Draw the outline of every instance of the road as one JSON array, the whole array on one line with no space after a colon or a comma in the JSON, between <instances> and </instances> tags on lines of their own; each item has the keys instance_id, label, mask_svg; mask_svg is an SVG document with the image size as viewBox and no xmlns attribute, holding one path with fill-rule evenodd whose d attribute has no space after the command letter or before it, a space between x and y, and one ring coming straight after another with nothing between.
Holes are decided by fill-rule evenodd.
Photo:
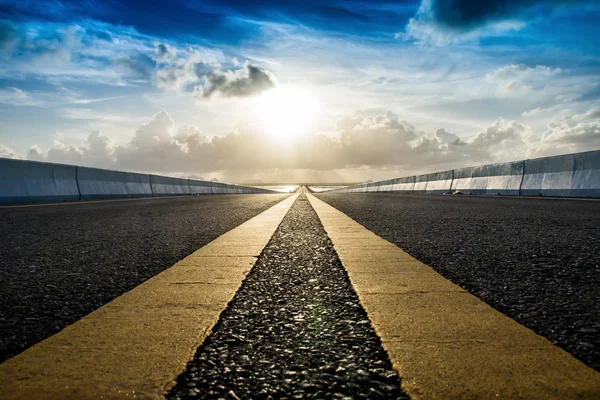
<instances>
[{"instance_id":1,"label":"road","mask_svg":"<svg viewBox=\"0 0 600 400\"><path fill-rule=\"evenodd\" d=\"M373 330L333 246L305 195L301 194L284 219L221 318L218 326L200 349L184 374L178 378L178 384L167 398L174 399L187 398L191 390L193 397L210 399L227 398L230 390L244 398L260 399L292 397L299 398L370 398L407 399L400 391L399 379Z\"/></svg>"},{"instance_id":2,"label":"road","mask_svg":"<svg viewBox=\"0 0 600 400\"><path fill-rule=\"evenodd\" d=\"M394 243L444 276L515 320L549 339L595 369L600 371L600 284L600 201L590 200L514 198L501 197L447 196L384 194L317 194L316 196L346 214L378 235Z\"/></svg>"},{"instance_id":3,"label":"road","mask_svg":"<svg viewBox=\"0 0 600 400\"><path fill-rule=\"evenodd\" d=\"M264 195L229 195L80 203L27 207L0 207L0 269L2 276L0 283L0 362L55 333L123 293L135 287L219 236L284 199L289 195L268 194Z\"/></svg>"}]
</instances>

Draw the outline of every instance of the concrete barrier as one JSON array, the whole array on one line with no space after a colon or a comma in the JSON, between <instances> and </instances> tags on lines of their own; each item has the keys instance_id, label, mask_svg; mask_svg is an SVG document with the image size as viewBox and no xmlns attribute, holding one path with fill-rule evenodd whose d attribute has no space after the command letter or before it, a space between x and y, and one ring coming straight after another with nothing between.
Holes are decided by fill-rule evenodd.
<instances>
[{"instance_id":1,"label":"concrete barrier","mask_svg":"<svg viewBox=\"0 0 600 400\"><path fill-rule=\"evenodd\" d=\"M377 191L380 192L390 192L393 190L394 180L395 179L388 179L390 180L383 181L378 183L378 187Z\"/></svg>"},{"instance_id":2,"label":"concrete barrier","mask_svg":"<svg viewBox=\"0 0 600 400\"><path fill-rule=\"evenodd\" d=\"M541 196L590 197L600 197L600 150L573 154L464 168L453 170L356 185L339 189L330 190L329 192L348 193L380 192L417 193L443 193L458 192L474 194L487 194Z\"/></svg>"},{"instance_id":3,"label":"concrete barrier","mask_svg":"<svg viewBox=\"0 0 600 400\"><path fill-rule=\"evenodd\" d=\"M575 155L574 169L571 186L570 196L585 197L600 197L600 151L593 151L591 152L580 153Z\"/></svg>"},{"instance_id":4,"label":"concrete barrier","mask_svg":"<svg viewBox=\"0 0 600 400\"><path fill-rule=\"evenodd\" d=\"M561 156L533 159L525 161L524 174L520 194L526 196L569 196L571 187L575 161L574 155Z\"/></svg>"},{"instance_id":5,"label":"concrete barrier","mask_svg":"<svg viewBox=\"0 0 600 400\"><path fill-rule=\"evenodd\" d=\"M79 199L79 190L77 184L77 171L75 166L31 161L0 158L0 204L9 204L39 202L72 201Z\"/></svg>"},{"instance_id":6,"label":"concrete barrier","mask_svg":"<svg viewBox=\"0 0 600 400\"><path fill-rule=\"evenodd\" d=\"M235 186L233 185L228 185L228 183L225 187L227 194L237 194L237 190Z\"/></svg>"},{"instance_id":7,"label":"concrete barrier","mask_svg":"<svg viewBox=\"0 0 600 400\"><path fill-rule=\"evenodd\" d=\"M124 198L151 197L153 193L150 182L150 175L93 168L83 167L77 167L77 180L82 200L98 199L105 198Z\"/></svg>"},{"instance_id":8,"label":"concrete barrier","mask_svg":"<svg viewBox=\"0 0 600 400\"><path fill-rule=\"evenodd\" d=\"M377 182L370 182L366 188L366 192L377 192L379 187L379 183Z\"/></svg>"},{"instance_id":9,"label":"concrete barrier","mask_svg":"<svg viewBox=\"0 0 600 400\"><path fill-rule=\"evenodd\" d=\"M427 182L425 190L426 193L435 194L445 194L450 193L452 185L454 174L454 170L448 170L450 171L445 171L427 174L425 175Z\"/></svg>"},{"instance_id":10,"label":"concrete barrier","mask_svg":"<svg viewBox=\"0 0 600 400\"><path fill-rule=\"evenodd\" d=\"M194 195L199 194L212 194L212 191L211 182L198 180L188 179L188 183L190 190L190 194Z\"/></svg>"},{"instance_id":11,"label":"concrete barrier","mask_svg":"<svg viewBox=\"0 0 600 400\"><path fill-rule=\"evenodd\" d=\"M222 194L233 193L237 194L276 193L272 190L221 183L128 172L33 161L0 158L0 204L10 204L85 200L107 198L134 198L141 197L187 195L194 194Z\"/></svg>"},{"instance_id":12,"label":"concrete barrier","mask_svg":"<svg viewBox=\"0 0 600 400\"><path fill-rule=\"evenodd\" d=\"M411 177L407 177L399 178L395 179L394 182L392 189L394 192L405 193L409 193L413 192L416 180L416 176L409 176Z\"/></svg>"},{"instance_id":13,"label":"concrete barrier","mask_svg":"<svg viewBox=\"0 0 600 400\"><path fill-rule=\"evenodd\" d=\"M150 178L152 190L154 196L167 196L190 195L190 187L187 179L162 176L158 175L151 175Z\"/></svg>"},{"instance_id":14,"label":"concrete barrier","mask_svg":"<svg viewBox=\"0 0 600 400\"><path fill-rule=\"evenodd\" d=\"M589 152L526 160L523 182L521 188L521 194L527 196L558 196L581 197L600 197L600 151Z\"/></svg>"},{"instance_id":15,"label":"concrete barrier","mask_svg":"<svg viewBox=\"0 0 600 400\"><path fill-rule=\"evenodd\" d=\"M452 193L480 194L519 195L519 191L522 183L524 170L524 161L493 164L474 167L470 167L454 170L454 179L452 189Z\"/></svg>"},{"instance_id":16,"label":"concrete barrier","mask_svg":"<svg viewBox=\"0 0 600 400\"><path fill-rule=\"evenodd\" d=\"M227 194L227 186L219 182L212 182L212 190L213 194Z\"/></svg>"},{"instance_id":17,"label":"concrete barrier","mask_svg":"<svg viewBox=\"0 0 600 400\"><path fill-rule=\"evenodd\" d=\"M427 175L417 175L419 176L415 176L415 182L413 190L414 193L425 193L426 191L428 179Z\"/></svg>"}]
</instances>

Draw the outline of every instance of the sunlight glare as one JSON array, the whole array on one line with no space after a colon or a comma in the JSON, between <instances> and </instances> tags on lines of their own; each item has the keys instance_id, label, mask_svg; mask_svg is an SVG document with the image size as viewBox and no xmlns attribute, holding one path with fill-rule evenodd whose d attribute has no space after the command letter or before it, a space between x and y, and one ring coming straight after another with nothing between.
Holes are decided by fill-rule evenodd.
<instances>
[{"instance_id":1,"label":"sunlight glare","mask_svg":"<svg viewBox=\"0 0 600 400\"><path fill-rule=\"evenodd\" d=\"M276 138L289 140L306 134L315 125L319 111L319 105L317 99L306 90L295 86L281 86L264 93L257 100L255 114L262 129L270 135Z\"/></svg>"}]
</instances>

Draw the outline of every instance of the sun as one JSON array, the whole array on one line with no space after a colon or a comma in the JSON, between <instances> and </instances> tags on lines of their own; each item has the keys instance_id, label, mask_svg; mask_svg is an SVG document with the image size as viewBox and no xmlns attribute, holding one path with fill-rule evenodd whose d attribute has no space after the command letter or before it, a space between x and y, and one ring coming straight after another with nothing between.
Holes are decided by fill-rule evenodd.
<instances>
[{"instance_id":1,"label":"sun","mask_svg":"<svg viewBox=\"0 0 600 400\"><path fill-rule=\"evenodd\" d=\"M267 133L275 138L291 140L306 134L313 128L317 119L320 109L317 99L306 90L296 86L279 86L264 93L257 98L255 114L261 128Z\"/></svg>"}]
</instances>

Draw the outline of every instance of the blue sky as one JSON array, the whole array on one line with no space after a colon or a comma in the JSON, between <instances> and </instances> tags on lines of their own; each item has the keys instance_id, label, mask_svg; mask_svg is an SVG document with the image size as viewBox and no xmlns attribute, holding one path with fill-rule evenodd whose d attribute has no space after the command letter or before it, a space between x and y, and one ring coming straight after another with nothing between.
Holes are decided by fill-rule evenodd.
<instances>
[{"instance_id":1,"label":"blue sky","mask_svg":"<svg viewBox=\"0 0 600 400\"><path fill-rule=\"evenodd\" d=\"M600 6L597 1L475 0L375 1L208 1L174 0L167 2L102 0L0 1L0 156L21 158L229 180L344 180L380 179L470 165L600 148Z\"/></svg>"}]
</instances>

